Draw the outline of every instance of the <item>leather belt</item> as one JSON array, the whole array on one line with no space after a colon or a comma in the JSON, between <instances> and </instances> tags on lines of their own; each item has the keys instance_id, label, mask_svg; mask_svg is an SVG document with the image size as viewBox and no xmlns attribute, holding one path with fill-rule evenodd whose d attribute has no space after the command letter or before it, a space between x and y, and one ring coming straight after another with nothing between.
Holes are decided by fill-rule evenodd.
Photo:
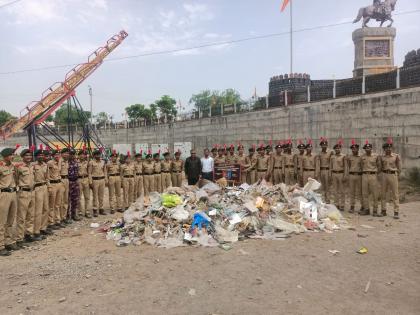
<instances>
[{"instance_id":1,"label":"leather belt","mask_svg":"<svg viewBox=\"0 0 420 315\"><path fill-rule=\"evenodd\" d=\"M331 168L327 167L320 167L320 170L328 170Z\"/></svg>"},{"instance_id":2,"label":"leather belt","mask_svg":"<svg viewBox=\"0 0 420 315\"><path fill-rule=\"evenodd\" d=\"M162 173L170 173L170 171L162 171Z\"/></svg>"},{"instance_id":3,"label":"leather belt","mask_svg":"<svg viewBox=\"0 0 420 315\"><path fill-rule=\"evenodd\" d=\"M120 176L120 174L118 173L116 174L109 174L108 176L112 177L116 176Z\"/></svg>"},{"instance_id":4,"label":"leather belt","mask_svg":"<svg viewBox=\"0 0 420 315\"><path fill-rule=\"evenodd\" d=\"M332 173L337 174L342 174L345 172L343 171L332 171Z\"/></svg>"},{"instance_id":5,"label":"leather belt","mask_svg":"<svg viewBox=\"0 0 420 315\"><path fill-rule=\"evenodd\" d=\"M377 174L377 172L363 172L363 174L373 175Z\"/></svg>"},{"instance_id":6,"label":"leather belt","mask_svg":"<svg viewBox=\"0 0 420 315\"><path fill-rule=\"evenodd\" d=\"M134 175L124 175L126 176L122 176L125 178L134 178Z\"/></svg>"},{"instance_id":7,"label":"leather belt","mask_svg":"<svg viewBox=\"0 0 420 315\"><path fill-rule=\"evenodd\" d=\"M99 177L92 177L92 180L101 180L106 178L103 176Z\"/></svg>"},{"instance_id":8,"label":"leather belt","mask_svg":"<svg viewBox=\"0 0 420 315\"><path fill-rule=\"evenodd\" d=\"M181 173L181 171L172 171L172 173Z\"/></svg>"},{"instance_id":9,"label":"leather belt","mask_svg":"<svg viewBox=\"0 0 420 315\"><path fill-rule=\"evenodd\" d=\"M63 179L67 179L68 177L68 175L61 175L62 180Z\"/></svg>"},{"instance_id":10,"label":"leather belt","mask_svg":"<svg viewBox=\"0 0 420 315\"><path fill-rule=\"evenodd\" d=\"M162 173L160 172L154 172L154 175L160 175Z\"/></svg>"},{"instance_id":11,"label":"leather belt","mask_svg":"<svg viewBox=\"0 0 420 315\"><path fill-rule=\"evenodd\" d=\"M58 179L54 180L50 180L50 183L54 184L61 183L61 179Z\"/></svg>"},{"instance_id":12,"label":"leather belt","mask_svg":"<svg viewBox=\"0 0 420 315\"><path fill-rule=\"evenodd\" d=\"M256 171L261 172L265 172L268 170L266 169L259 169Z\"/></svg>"},{"instance_id":13,"label":"leather belt","mask_svg":"<svg viewBox=\"0 0 420 315\"><path fill-rule=\"evenodd\" d=\"M396 174L397 172L396 171L384 170L383 173L388 174Z\"/></svg>"},{"instance_id":14,"label":"leather belt","mask_svg":"<svg viewBox=\"0 0 420 315\"><path fill-rule=\"evenodd\" d=\"M286 168L294 168L294 165L285 165L287 166L283 166Z\"/></svg>"},{"instance_id":15,"label":"leather belt","mask_svg":"<svg viewBox=\"0 0 420 315\"><path fill-rule=\"evenodd\" d=\"M82 175L77 177L80 179L83 179L88 177L88 175Z\"/></svg>"},{"instance_id":16,"label":"leather belt","mask_svg":"<svg viewBox=\"0 0 420 315\"><path fill-rule=\"evenodd\" d=\"M40 187L46 185L46 183L44 182L42 183L36 183L34 186L34 188Z\"/></svg>"},{"instance_id":17,"label":"leather belt","mask_svg":"<svg viewBox=\"0 0 420 315\"><path fill-rule=\"evenodd\" d=\"M146 173L143 175L147 175L150 176L155 174L152 173Z\"/></svg>"},{"instance_id":18,"label":"leather belt","mask_svg":"<svg viewBox=\"0 0 420 315\"><path fill-rule=\"evenodd\" d=\"M283 169L280 167L274 167L274 169Z\"/></svg>"},{"instance_id":19,"label":"leather belt","mask_svg":"<svg viewBox=\"0 0 420 315\"><path fill-rule=\"evenodd\" d=\"M28 192L32 192L32 189L28 187L19 187L19 190L22 191Z\"/></svg>"},{"instance_id":20,"label":"leather belt","mask_svg":"<svg viewBox=\"0 0 420 315\"><path fill-rule=\"evenodd\" d=\"M142 173L136 173L136 176L142 176L144 174Z\"/></svg>"},{"instance_id":21,"label":"leather belt","mask_svg":"<svg viewBox=\"0 0 420 315\"><path fill-rule=\"evenodd\" d=\"M9 188L4 188L0 189L1 192L6 192L11 193L16 192L16 187L7 187Z\"/></svg>"},{"instance_id":22,"label":"leather belt","mask_svg":"<svg viewBox=\"0 0 420 315\"><path fill-rule=\"evenodd\" d=\"M304 171L315 171L315 169L305 169L304 167Z\"/></svg>"},{"instance_id":23,"label":"leather belt","mask_svg":"<svg viewBox=\"0 0 420 315\"><path fill-rule=\"evenodd\" d=\"M350 175L362 175L362 172L349 172Z\"/></svg>"}]
</instances>

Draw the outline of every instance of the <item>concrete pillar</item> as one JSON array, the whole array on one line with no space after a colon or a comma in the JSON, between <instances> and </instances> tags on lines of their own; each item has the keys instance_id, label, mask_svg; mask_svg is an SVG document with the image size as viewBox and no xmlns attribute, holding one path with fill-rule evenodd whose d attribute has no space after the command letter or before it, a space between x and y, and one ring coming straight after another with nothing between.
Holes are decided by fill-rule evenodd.
<instances>
[{"instance_id":1,"label":"concrete pillar","mask_svg":"<svg viewBox=\"0 0 420 315\"><path fill-rule=\"evenodd\" d=\"M310 103L311 101L311 96L310 85L308 85L307 88L307 102Z\"/></svg>"},{"instance_id":2,"label":"concrete pillar","mask_svg":"<svg viewBox=\"0 0 420 315\"><path fill-rule=\"evenodd\" d=\"M400 89L400 68L397 68L396 84L396 88L399 89Z\"/></svg>"},{"instance_id":3,"label":"concrete pillar","mask_svg":"<svg viewBox=\"0 0 420 315\"><path fill-rule=\"evenodd\" d=\"M288 92L286 89L284 92L285 106L288 106Z\"/></svg>"},{"instance_id":4,"label":"concrete pillar","mask_svg":"<svg viewBox=\"0 0 420 315\"><path fill-rule=\"evenodd\" d=\"M221 114L223 117L224 111L223 104L219 105L221 106Z\"/></svg>"},{"instance_id":5,"label":"concrete pillar","mask_svg":"<svg viewBox=\"0 0 420 315\"><path fill-rule=\"evenodd\" d=\"M237 111L237 106L235 101L234 106L234 113L238 112Z\"/></svg>"},{"instance_id":6,"label":"concrete pillar","mask_svg":"<svg viewBox=\"0 0 420 315\"><path fill-rule=\"evenodd\" d=\"M366 77L367 76L363 75L362 84L362 94L365 94L366 92Z\"/></svg>"},{"instance_id":7,"label":"concrete pillar","mask_svg":"<svg viewBox=\"0 0 420 315\"><path fill-rule=\"evenodd\" d=\"M212 115L212 104L210 104L209 109L209 117L213 116Z\"/></svg>"},{"instance_id":8,"label":"concrete pillar","mask_svg":"<svg viewBox=\"0 0 420 315\"><path fill-rule=\"evenodd\" d=\"M267 93L266 98L266 109L270 108L269 107L269 98Z\"/></svg>"},{"instance_id":9,"label":"concrete pillar","mask_svg":"<svg viewBox=\"0 0 420 315\"><path fill-rule=\"evenodd\" d=\"M333 97L335 100L336 96L336 81L334 78L333 85Z\"/></svg>"}]
</instances>

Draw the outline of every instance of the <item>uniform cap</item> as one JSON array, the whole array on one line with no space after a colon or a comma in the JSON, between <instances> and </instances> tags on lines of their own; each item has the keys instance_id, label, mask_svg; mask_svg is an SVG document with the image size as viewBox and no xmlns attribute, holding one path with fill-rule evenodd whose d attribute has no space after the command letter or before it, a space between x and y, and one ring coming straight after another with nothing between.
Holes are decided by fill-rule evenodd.
<instances>
[{"instance_id":1,"label":"uniform cap","mask_svg":"<svg viewBox=\"0 0 420 315\"><path fill-rule=\"evenodd\" d=\"M97 149L95 149L92 154L93 154L93 156L101 155L101 151Z\"/></svg>"},{"instance_id":2,"label":"uniform cap","mask_svg":"<svg viewBox=\"0 0 420 315\"><path fill-rule=\"evenodd\" d=\"M321 136L320 143L321 147L323 145L328 145L328 140L326 138L322 137Z\"/></svg>"},{"instance_id":3,"label":"uniform cap","mask_svg":"<svg viewBox=\"0 0 420 315\"><path fill-rule=\"evenodd\" d=\"M4 157L10 156L14 154L15 149L10 148L6 148L4 149L0 152L0 154Z\"/></svg>"},{"instance_id":4,"label":"uniform cap","mask_svg":"<svg viewBox=\"0 0 420 315\"><path fill-rule=\"evenodd\" d=\"M155 153L154 155L153 153L153 158L155 158L160 157L160 153Z\"/></svg>"},{"instance_id":5,"label":"uniform cap","mask_svg":"<svg viewBox=\"0 0 420 315\"><path fill-rule=\"evenodd\" d=\"M170 153L168 152L166 152L162 155L165 157L170 155Z\"/></svg>"},{"instance_id":6,"label":"uniform cap","mask_svg":"<svg viewBox=\"0 0 420 315\"><path fill-rule=\"evenodd\" d=\"M45 154L44 151L45 153L45 150L37 149L36 151L35 149L34 156L36 157L42 154Z\"/></svg>"},{"instance_id":7,"label":"uniform cap","mask_svg":"<svg viewBox=\"0 0 420 315\"><path fill-rule=\"evenodd\" d=\"M64 153L69 152L69 148L63 148L61 151L61 153Z\"/></svg>"},{"instance_id":8,"label":"uniform cap","mask_svg":"<svg viewBox=\"0 0 420 315\"><path fill-rule=\"evenodd\" d=\"M29 149L25 149L21 151L20 156L22 157L26 155L27 154L31 154L32 153Z\"/></svg>"}]
</instances>

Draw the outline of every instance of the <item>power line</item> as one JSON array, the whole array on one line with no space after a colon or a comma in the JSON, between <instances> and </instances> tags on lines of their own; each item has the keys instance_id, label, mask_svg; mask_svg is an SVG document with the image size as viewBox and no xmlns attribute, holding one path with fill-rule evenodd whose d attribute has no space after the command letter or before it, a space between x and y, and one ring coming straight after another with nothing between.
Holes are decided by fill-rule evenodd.
<instances>
[{"instance_id":1,"label":"power line","mask_svg":"<svg viewBox=\"0 0 420 315\"><path fill-rule=\"evenodd\" d=\"M199 45L183 48L169 50L157 51L133 55L115 58L111 58L103 61L105 62L116 61L152 56L170 54L217 46L230 45L250 41L278 37L290 34L290 31L283 31L285 32L274 33L256 36L241 38L232 40L215 42ZM1 72L0 71L0 75L7 75L23 73L49 70L61 68L73 67L79 64L63 64L65 65L45 66L47 67L33 68L13 71ZM298 33L322 29L326 29L344 25L352 24L354 21L346 21L344 22L336 23L304 28L294 30L293 33ZM394 15L405 15L417 13L420 13L420 9L416 10L402 12ZM22 0L18 0L14 2L21 1Z\"/></svg>"},{"instance_id":2,"label":"power line","mask_svg":"<svg viewBox=\"0 0 420 315\"><path fill-rule=\"evenodd\" d=\"M0 5L0 9L1 9L8 6L12 5L21 1L23 0L15 0L10 2L9 2L2 5Z\"/></svg>"}]
</instances>

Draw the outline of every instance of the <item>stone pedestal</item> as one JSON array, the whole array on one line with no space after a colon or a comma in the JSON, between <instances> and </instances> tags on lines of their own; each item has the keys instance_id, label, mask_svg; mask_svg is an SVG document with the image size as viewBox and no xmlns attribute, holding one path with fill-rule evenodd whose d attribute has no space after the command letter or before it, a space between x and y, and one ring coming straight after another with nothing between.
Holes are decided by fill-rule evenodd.
<instances>
[{"instance_id":1,"label":"stone pedestal","mask_svg":"<svg viewBox=\"0 0 420 315\"><path fill-rule=\"evenodd\" d=\"M353 32L353 41L355 45L355 61L353 73L353 78L361 77L365 75L369 75L382 73L392 71L397 68L394 65L394 42L396 35L396 28L378 27L366 27L358 29Z\"/></svg>"}]
</instances>

